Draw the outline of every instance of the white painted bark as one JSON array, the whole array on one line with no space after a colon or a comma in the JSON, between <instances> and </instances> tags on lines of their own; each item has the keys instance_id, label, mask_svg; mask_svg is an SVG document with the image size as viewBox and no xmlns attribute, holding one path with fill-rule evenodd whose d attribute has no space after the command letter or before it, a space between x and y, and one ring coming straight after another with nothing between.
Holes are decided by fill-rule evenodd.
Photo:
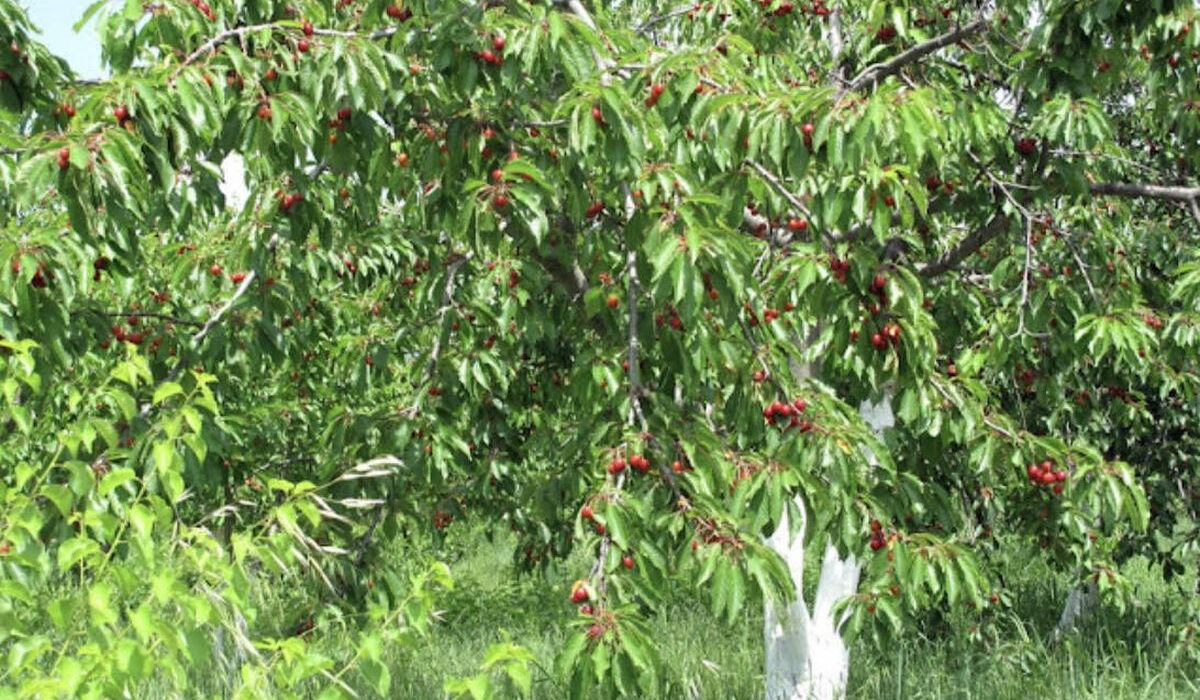
<instances>
[{"instance_id":1,"label":"white painted bark","mask_svg":"<svg viewBox=\"0 0 1200 700\"><path fill-rule=\"evenodd\" d=\"M835 700L845 696L849 669L849 651L839 631L846 618L835 619L833 608L838 601L857 592L861 568L854 554L842 559L830 541L826 543L820 575L811 612L803 598L804 549L807 514L803 501L798 498L795 503L803 517L795 538L790 538L786 512L775 532L768 539L768 543L786 561L795 586L795 599L782 611L769 601L764 610L764 636L766 656L766 700ZM878 436L894 425L890 390L879 404L861 403L859 413ZM875 463L875 455L867 454L868 461Z\"/></svg>"},{"instance_id":2,"label":"white painted bark","mask_svg":"<svg viewBox=\"0 0 1200 700\"><path fill-rule=\"evenodd\" d=\"M1095 583L1089 582L1085 584L1076 585L1069 593L1053 635L1056 639L1061 638L1074 632L1078 625L1088 616L1098 603L1098 588Z\"/></svg>"},{"instance_id":3,"label":"white painted bark","mask_svg":"<svg viewBox=\"0 0 1200 700\"><path fill-rule=\"evenodd\" d=\"M220 164L222 179L218 186L225 198L227 208L236 211L240 211L248 200L248 189L246 178L245 162L241 155L230 152Z\"/></svg>"}]
</instances>

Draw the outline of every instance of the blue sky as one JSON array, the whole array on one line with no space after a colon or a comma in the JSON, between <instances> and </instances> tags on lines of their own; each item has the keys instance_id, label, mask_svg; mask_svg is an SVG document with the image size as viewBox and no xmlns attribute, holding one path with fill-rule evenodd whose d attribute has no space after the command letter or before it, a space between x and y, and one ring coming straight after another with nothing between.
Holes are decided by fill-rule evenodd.
<instances>
[{"instance_id":1,"label":"blue sky","mask_svg":"<svg viewBox=\"0 0 1200 700\"><path fill-rule=\"evenodd\" d=\"M71 27L82 17L84 11L96 0L18 0L28 11L33 23L42 31L41 40L54 53L67 60L75 71L83 78L97 78L102 76L99 39L94 30L94 25L90 24L77 35Z\"/></svg>"}]
</instances>

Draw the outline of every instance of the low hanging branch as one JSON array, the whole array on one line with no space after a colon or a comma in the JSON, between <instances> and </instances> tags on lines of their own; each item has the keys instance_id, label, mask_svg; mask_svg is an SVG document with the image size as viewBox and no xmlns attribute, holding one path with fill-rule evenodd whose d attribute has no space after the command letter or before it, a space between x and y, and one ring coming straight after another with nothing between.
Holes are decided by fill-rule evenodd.
<instances>
[{"instance_id":1,"label":"low hanging branch","mask_svg":"<svg viewBox=\"0 0 1200 700\"><path fill-rule=\"evenodd\" d=\"M636 265L637 259L636 250L631 248L627 253L625 269L628 295L627 306L628 312L627 335L627 359L629 366L627 371L629 407L626 422L631 428L640 425L644 433L648 431L648 426L641 408L640 399L641 389L638 370L639 354L639 342L637 332L637 296L640 286ZM602 596L606 588L606 580L604 565L611 547L611 534L606 530L601 539L596 559L588 577L593 580L597 592ZM617 476L612 496L614 501L624 487L626 472L622 471Z\"/></svg>"}]
</instances>

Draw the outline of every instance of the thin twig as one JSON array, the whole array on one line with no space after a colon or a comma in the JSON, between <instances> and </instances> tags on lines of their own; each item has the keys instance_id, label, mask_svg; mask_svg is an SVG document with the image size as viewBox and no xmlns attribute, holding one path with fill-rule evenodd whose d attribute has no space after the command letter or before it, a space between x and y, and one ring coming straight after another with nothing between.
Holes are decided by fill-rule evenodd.
<instances>
[{"instance_id":1,"label":"thin twig","mask_svg":"<svg viewBox=\"0 0 1200 700\"><path fill-rule=\"evenodd\" d=\"M1025 216L1025 258L1021 289L1021 297L1019 305L1019 321L1018 328L1012 337L1020 336L1025 331L1025 308L1028 300L1032 263L1032 217Z\"/></svg>"},{"instance_id":2,"label":"thin twig","mask_svg":"<svg viewBox=\"0 0 1200 700\"><path fill-rule=\"evenodd\" d=\"M1079 254L1076 248L1068 236L1065 240L1067 246L1079 267L1080 271L1083 276L1088 289L1094 302L1098 305L1102 302L1091 280L1086 267L1088 267Z\"/></svg>"},{"instance_id":3,"label":"thin twig","mask_svg":"<svg viewBox=\"0 0 1200 700\"><path fill-rule=\"evenodd\" d=\"M695 7L691 4L684 6L668 12L650 17L635 28L635 34L640 35L645 35L654 27L659 24L679 16L692 12Z\"/></svg>"},{"instance_id":4,"label":"thin twig","mask_svg":"<svg viewBox=\"0 0 1200 700\"><path fill-rule=\"evenodd\" d=\"M474 251L467 253L449 265L445 284L443 290L442 303L437 313L437 323L439 330L435 337L434 344L422 378L421 384L428 382L432 376L441 354L443 328L445 315L453 304L453 296L455 288L456 275L460 267L474 256Z\"/></svg>"},{"instance_id":5,"label":"thin twig","mask_svg":"<svg viewBox=\"0 0 1200 700\"><path fill-rule=\"evenodd\" d=\"M125 312L113 311L105 311L93 309L76 309L69 312L73 316L80 316L86 314L90 314L112 318L124 318L135 317L141 319L145 318L165 320L176 324L200 328L203 324L197 321L175 317L167 314L138 311L129 311Z\"/></svg>"}]
</instances>

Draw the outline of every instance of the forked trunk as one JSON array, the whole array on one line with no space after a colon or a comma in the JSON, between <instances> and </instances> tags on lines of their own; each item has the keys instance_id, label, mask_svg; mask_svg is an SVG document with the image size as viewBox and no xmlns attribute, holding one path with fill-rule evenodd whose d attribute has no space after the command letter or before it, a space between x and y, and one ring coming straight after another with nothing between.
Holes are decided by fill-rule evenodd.
<instances>
[{"instance_id":1,"label":"forked trunk","mask_svg":"<svg viewBox=\"0 0 1200 700\"><path fill-rule=\"evenodd\" d=\"M853 554L842 559L831 542L826 542L820 576L811 612L803 596L803 582L807 512L804 502L798 498L795 503L802 517L795 539L789 537L790 528L786 513L768 542L786 562L795 586L796 597L783 611L768 600L764 613L764 632L766 659L766 700L834 700L844 697L848 681L849 651L840 633L844 617L835 620L833 608L838 601L857 592L861 566ZM862 403L860 413L877 435L895 424L891 408L891 391L877 404ZM866 455L871 462L875 462L874 455Z\"/></svg>"}]
</instances>

